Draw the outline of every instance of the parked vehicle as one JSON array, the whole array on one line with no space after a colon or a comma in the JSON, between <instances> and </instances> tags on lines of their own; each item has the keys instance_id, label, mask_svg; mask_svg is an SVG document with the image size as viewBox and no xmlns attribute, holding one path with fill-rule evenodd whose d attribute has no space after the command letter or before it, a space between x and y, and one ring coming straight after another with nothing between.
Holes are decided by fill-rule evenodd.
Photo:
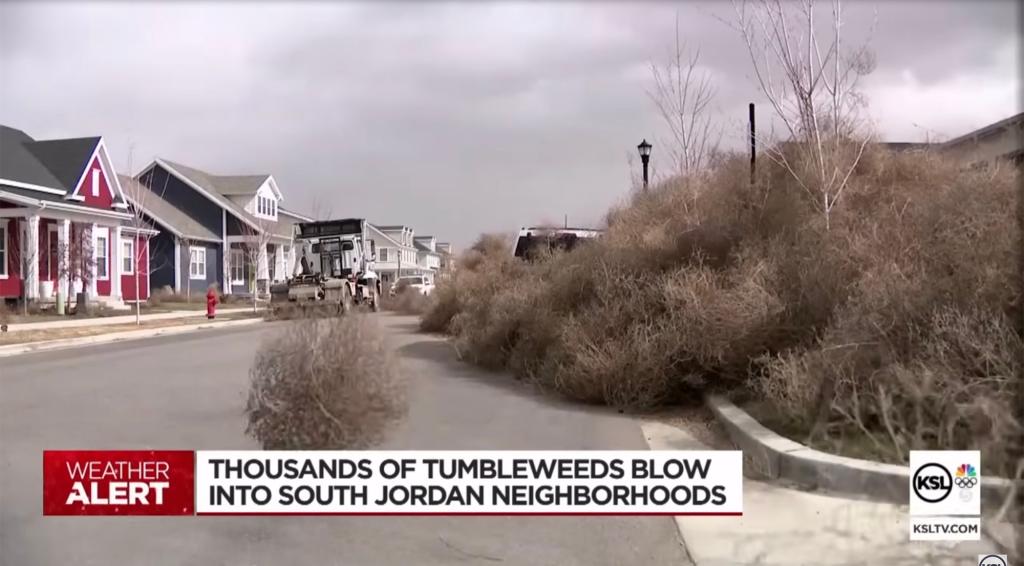
<instances>
[{"instance_id":1,"label":"parked vehicle","mask_svg":"<svg viewBox=\"0 0 1024 566\"><path fill-rule=\"evenodd\" d=\"M342 219L336 220L299 223L295 242L296 249L300 259L296 269L296 274L284 283L272 286L271 291L272 302L280 306L290 303L322 302L326 305L335 307L339 312L346 312L356 305L365 305L374 311L379 310L381 292L379 280L373 269L375 254L373 241L366 238L366 223L364 219Z\"/></svg>"},{"instance_id":2,"label":"parked vehicle","mask_svg":"<svg viewBox=\"0 0 1024 566\"><path fill-rule=\"evenodd\" d=\"M434 288L433 282L426 276L404 276L398 279L389 289L389 296L393 297L406 288L411 289L425 296L429 296L432 292Z\"/></svg>"},{"instance_id":3,"label":"parked vehicle","mask_svg":"<svg viewBox=\"0 0 1024 566\"><path fill-rule=\"evenodd\" d=\"M544 251L559 250L567 251L575 248L579 242L593 239L601 236L603 232L599 230L583 228L561 228L523 227L514 243L513 256L530 261L536 258L538 254Z\"/></svg>"}]
</instances>

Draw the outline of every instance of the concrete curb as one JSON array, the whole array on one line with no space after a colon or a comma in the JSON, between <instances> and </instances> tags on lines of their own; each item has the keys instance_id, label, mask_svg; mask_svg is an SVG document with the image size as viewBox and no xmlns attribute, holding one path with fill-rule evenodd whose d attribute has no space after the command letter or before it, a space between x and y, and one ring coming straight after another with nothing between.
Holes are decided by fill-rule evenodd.
<instances>
[{"instance_id":1,"label":"concrete curb","mask_svg":"<svg viewBox=\"0 0 1024 566\"><path fill-rule=\"evenodd\" d=\"M706 404L725 428L730 437L744 453L744 468L756 477L787 480L807 488L827 490L833 492L863 496L870 499L907 505L909 500L910 471L908 467L834 455L815 450L774 433L765 427L744 411L723 397L711 395L705 399ZM1005 478L982 477L982 502L989 506L999 506L1009 495L1014 482Z\"/></svg>"},{"instance_id":2,"label":"concrete curb","mask_svg":"<svg viewBox=\"0 0 1024 566\"><path fill-rule=\"evenodd\" d=\"M217 322L208 322L186 325L118 332L82 337L0 346L0 358L30 353L77 347L87 345L111 343L152 337L173 335L191 332L199 330L243 326L264 322L263 318L251 318L238 320Z\"/></svg>"}]
</instances>

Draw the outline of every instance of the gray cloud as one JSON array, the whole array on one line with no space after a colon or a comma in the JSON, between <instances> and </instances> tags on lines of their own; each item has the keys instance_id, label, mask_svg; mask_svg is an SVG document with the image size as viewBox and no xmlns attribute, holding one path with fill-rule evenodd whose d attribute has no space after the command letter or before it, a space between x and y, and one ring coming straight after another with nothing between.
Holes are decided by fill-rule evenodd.
<instances>
[{"instance_id":1,"label":"gray cloud","mask_svg":"<svg viewBox=\"0 0 1024 566\"><path fill-rule=\"evenodd\" d=\"M760 101L750 76L748 56L735 33L719 20L732 17L729 3L448 3L41 3L0 3L0 121L41 137L104 134L118 166L127 170L130 146L134 171L159 155L222 173L273 172L292 208L309 210L315 199L328 203L334 215L364 216L381 223L404 223L465 245L480 231L509 229L540 221L595 222L609 206L627 196L630 174L626 158L640 138L656 139L661 126L644 90L650 87L648 62L667 53L677 10L686 44L702 49L702 62L717 82L716 109L731 141L740 136L747 101ZM955 134L1018 111L1016 2L858 2L848 4L848 30L855 41L878 18L871 42L879 67L863 83L880 133L891 139L920 139L932 132Z\"/></svg>"}]
</instances>

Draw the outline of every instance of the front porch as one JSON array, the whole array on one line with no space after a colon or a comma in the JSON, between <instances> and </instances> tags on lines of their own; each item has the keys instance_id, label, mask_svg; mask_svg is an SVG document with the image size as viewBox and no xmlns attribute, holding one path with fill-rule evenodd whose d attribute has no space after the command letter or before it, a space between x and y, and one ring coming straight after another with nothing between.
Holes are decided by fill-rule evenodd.
<instances>
[{"instance_id":1,"label":"front porch","mask_svg":"<svg viewBox=\"0 0 1024 566\"><path fill-rule=\"evenodd\" d=\"M86 302L114 308L125 308L124 302L148 298L148 238L150 230L135 230L121 225L124 214L91 214L87 212L54 211L44 207L19 207L0 200L0 300L16 299L45 305L56 303L59 296L66 306L77 305L80 293L86 297Z\"/></svg>"},{"instance_id":2,"label":"front porch","mask_svg":"<svg viewBox=\"0 0 1024 566\"><path fill-rule=\"evenodd\" d=\"M224 293L249 296L256 292L258 297L269 295L270 284L285 281L292 273L291 267L294 263L294 251L290 243L276 238L270 242L260 241L260 237L228 236L226 245L225 278Z\"/></svg>"}]
</instances>

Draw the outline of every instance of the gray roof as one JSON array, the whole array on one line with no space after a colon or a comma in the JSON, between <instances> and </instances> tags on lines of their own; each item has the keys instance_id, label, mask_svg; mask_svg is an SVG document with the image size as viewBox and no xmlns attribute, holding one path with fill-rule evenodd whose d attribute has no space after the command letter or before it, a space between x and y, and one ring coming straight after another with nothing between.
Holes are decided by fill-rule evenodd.
<instances>
[{"instance_id":1,"label":"gray roof","mask_svg":"<svg viewBox=\"0 0 1024 566\"><path fill-rule=\"evenodd\" d=\"M233 215L261 229L265 229L276 236L288 239L293 238L292 222L276 222L258 218L246 211L239 205L225 195L229 194L243 194L241 193L226 193L222 191L235 191L244 186L252 186L252 191L248 194L253 194L269 175L223 176L213 175L203 171L161 158L161 161L212 195L216 203ZM262 179L253 186L255 179Z\"/></svg>"},{"instance_id":2,"label":"gray roof","mask_svg":"<svg viewBox=\"0 0 1024 566\"><path fill-rule=\"evenodd\" d=\"M194 239L221 242L221 236L199 223L186 213L163 198L161 194L146 187L131 177L118 174L119 180L130 200L134 200L133 195L142 195L143 202L138 203L148 216L171 232L180 237L187 239Z\"/></svg>"},{"instance_id":3,"label":"gray roof","mask_svg":"<svg viewBox=\"0 0 1024 566\"><path fill-rule=\"evenodd\" d=\"M0 126L0 177L8 180L62 190L68 192L73 191L100 139L95 137L40 141L34 140L23 131L5 126Z\"/></svg>"},{"instance_id":4,"label":"gray roof","mask_svg":"<svg viewBox=\"0 0 1024 566\"><path fill-rule=\"evenodd\" d=\"M1014 115L952 139L940 144L946 148L960 144L966 141L970 141L990 135L1001 131L1005 128L1013 127L1024 122L1024 113L1019 113Z\"/></svg>"},{"instance_id":5,"label":"gray roof","mask_svg":"<svg viewBox=\"0 0 1024 566\"><path fill-rule=\"evenodd\" d=\"M423 244L416 240L414 240L414 247L419 251L430 253L438 254L439 252L431 250L429 247Z\"/></svg>"},{"instance_id":6,"label":"gray roof","mask_svg":"<svg viewBox=\"0 0 1024 566\"><path fill-rule=\"evenodd\" d=\"M215 175L190 167L164 159L163 161L191 180L205 189L224 196L237 195L251 195L256 193L259 188L270 176L266 174L256 175L233 175L229 176Z\"/></svg>"},{"instance_id":7,"label":"gray roof","mask_svg":"<svg viewBox=\"0 0 1024 566\"><path fill-rule=\"evenodd\" d=\"M312 216L287 209L281 206L278 206L278 212L279 214L283 213L290 216L297 218L303 221L313 221L314 219Z\"/></svg>"}]
</instances>

